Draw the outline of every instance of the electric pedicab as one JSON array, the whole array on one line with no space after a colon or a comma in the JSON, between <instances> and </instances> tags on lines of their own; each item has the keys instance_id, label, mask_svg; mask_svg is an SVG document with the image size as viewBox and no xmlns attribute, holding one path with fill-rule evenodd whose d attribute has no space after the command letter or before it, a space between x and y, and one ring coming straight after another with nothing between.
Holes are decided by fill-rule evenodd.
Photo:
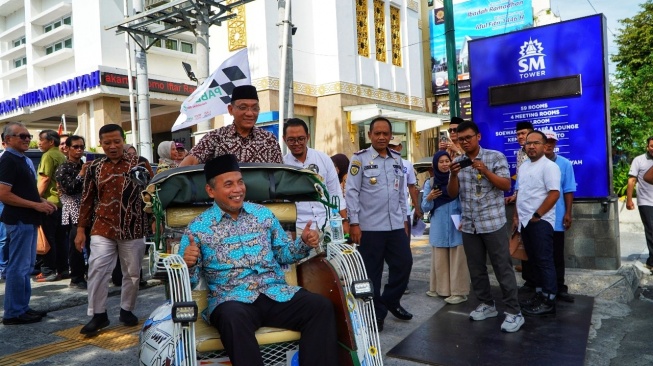
<instances>
[{"instance_id":1,"label":"electric pedicab","mask_svg":"<svg viewBox=\"0 0 653 366\"><path fill-rule=\"evenodd\" d=\"M316 253L301 262L285 267L286 281L327 297L333 304L336 316L338 341L338 359L340 365L382 365L382 357L372 301L373 289L356 246L346 244L342 232L342 223L335 209L337 202L331 200L318 175L311 171L281 164L240 163L240 167L246 187L246 200L262 204L271 209L288 234L295 231L296 211L295 201L317 201L323 203L329 220L321 229L321 243ZM156 230L150 250L150 268L153 278L161 279L165 284L167 301L152 312L140 331L140 365L215 365L230 364L217 330L198 316L207 306L207 291L201 280L196 289L191 289L188 269L182 257L177 254L181 237L188 223L214 203L206 193L203 164L167 170L155 176L141 195L156 219ZM276 328L264 327L255 331L265 365L298 365L298 341L301 336L299 332Z\"/></svg>"}]
</instances>

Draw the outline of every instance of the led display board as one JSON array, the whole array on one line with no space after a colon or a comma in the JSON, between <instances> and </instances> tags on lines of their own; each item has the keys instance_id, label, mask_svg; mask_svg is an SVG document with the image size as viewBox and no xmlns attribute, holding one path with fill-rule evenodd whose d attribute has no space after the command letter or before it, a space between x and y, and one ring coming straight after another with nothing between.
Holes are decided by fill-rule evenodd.
<instances>
[{"instance_id":1,"label":"led display board","mask_svg":"<svg viewBox=\"0 0 653 366\"><path fill-rule=\"evenodd\" d=\"M532 27L533 23L532 0L497 0L493 1L481 0L453 0L454 24L458 74L458 81L469 80L469 65L468 42L474 39L510 32L520 29ZM432 86L434 94L448 94L448 82L444 17L444 8L438 7L429 12L430 38L432 70ZM459 83L459 92L469 91L469 83Z\"/></svg>"},{"instance_id":2,"label":"led display board","mask_svg":"<svg viewBox=\"0 0 653 366\"><path fill-rule=\"evenodd\" d=\"M507 158L514 178L517 154L520 148L517 142L515 127L518 121L530 121L536 129L551 128L558 134L557 153L569 159L573 165L577 186L576 198L604 198L610 195L609 134L606 35L606 21L602 14L470 41L471 96L473 109L473 119L480 127L482 147L502 151Z\"/></svg>"}]
</instances>

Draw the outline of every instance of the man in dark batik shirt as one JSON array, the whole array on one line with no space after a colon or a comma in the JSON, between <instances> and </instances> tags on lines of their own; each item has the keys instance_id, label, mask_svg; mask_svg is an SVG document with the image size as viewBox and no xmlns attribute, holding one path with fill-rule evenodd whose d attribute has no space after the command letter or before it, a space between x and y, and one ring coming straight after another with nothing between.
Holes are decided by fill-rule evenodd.
<instances>
[{"instance_id":1,"label":"man in dark batik shirt","mask_svg":"<svg viewBox=\"0 0 653 366\"><path fill-rule=\"evenodd\" d=\"M147 159L124 152L124 130L117 124L108 124L99 129L100 143L107 157L94 160L89 166L84 176L84 186L75 241L76 250L81 250L86 241L86 229L91 228L91 253L89 258L88 283L88 315L94 317L80 330L80 334L93 335L109 325L106 307L110 277L118 256L120 261L123 274L119 321L127 326L138 326L138 318L131 312L135 307L139 283L141 263L145 250L144 238L150 225L150 217L143 210L145 204L140 195L153 173L150 165Z\"/></svg>"},{"instance_id":2,"label":"man in dark batik shirt","mask_svg":"<svg viewBox=\"0 0 653 366\"><path fill-rule=\"evenodd\" d=\"M279 142L274 135L255 126L260 110L257 92L255 87L251 85L238 86L233 90L231 102L228 106L228 111L234 118L233 124L225 126L207 133L182 161L179 166L195 165L203 163L215 157L227 154L234 154L240 162L283 163Z\"/></svg>"},{"instance_id":3,"label":"man in dark batik shirt","mask_svg":"<svg viewBox=\"0 0 653 366\"><path fill-rule=\"evenodd\" d=\"M78 251L74 244L74 240L76 235L79 215L80 203L83 189L84 177L88 164L84 164L81 159L84 154L85 148L85 139L80 136L74 135L67 138L65 143L68 154L68 160L57 169L55 173L55 178L57 183L62 204L62 222L61 224L69 228L69 250L68 255L70 270L71 281L69 286L73 288L82 289L87 289L87 283L84 277L86 272L86 268L83 251ZM88 252L90 242L90 237L88 234L85 246Z\"/></svg>"}]
</instances>

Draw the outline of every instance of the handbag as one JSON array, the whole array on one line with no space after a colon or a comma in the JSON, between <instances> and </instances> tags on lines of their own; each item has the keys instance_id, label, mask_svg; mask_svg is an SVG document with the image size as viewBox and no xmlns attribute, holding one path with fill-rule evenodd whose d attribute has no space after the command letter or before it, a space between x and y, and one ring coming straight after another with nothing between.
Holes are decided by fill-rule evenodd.
<instances>
[{"instance_id":1,"label":"handbag","mask_svg":"<svg viewBox=\"0 0 653 366\"><path fill-rule=\"evenodd\" d=\"M38 234L37 239L37 244L36 253L39 255L44 255L48 253L51 247L46 237L43 229L42 226L38 226L37 233Z\"/></svg>"},{"instance_id":2,"label":"handbag","mask_svg":"<svg viewBox=\"0 0 653 366\"><path fill-rule=\"evenodd\" d=\"M522 260L529 260L525 250L523 242L521 239L521 234L515 229L511 235L509 248L511 257Z\"/></svg>"}]
</instances>

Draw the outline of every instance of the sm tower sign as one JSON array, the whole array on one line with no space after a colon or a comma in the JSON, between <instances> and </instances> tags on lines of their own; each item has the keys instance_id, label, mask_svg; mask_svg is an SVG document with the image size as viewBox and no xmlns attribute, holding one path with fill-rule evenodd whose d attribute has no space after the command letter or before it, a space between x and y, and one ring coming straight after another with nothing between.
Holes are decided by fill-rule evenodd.
<instances>
[{"instance_id":1,"label":"sm tower sign","mask_svg":"<svg viewBox=\"0 0 653 366\"><path fill-rule=\"evenodd\" d=\"M479 125L483 147L502 151L507 157L513 177L515 173L517 153L521 147L517 143L515 127L518 121L529 121L538 129L553 129L558 135L557 153L569 159L573 163L577 184L576 198L593 199L604 199L612 193L610 174L609 153L610 139L609 130L606 36L606 22L603 14L591 16L545 26L526 29L492 37L473 40L469 44L471 92L474 120Z\"/></svg>"}]
</instances>

